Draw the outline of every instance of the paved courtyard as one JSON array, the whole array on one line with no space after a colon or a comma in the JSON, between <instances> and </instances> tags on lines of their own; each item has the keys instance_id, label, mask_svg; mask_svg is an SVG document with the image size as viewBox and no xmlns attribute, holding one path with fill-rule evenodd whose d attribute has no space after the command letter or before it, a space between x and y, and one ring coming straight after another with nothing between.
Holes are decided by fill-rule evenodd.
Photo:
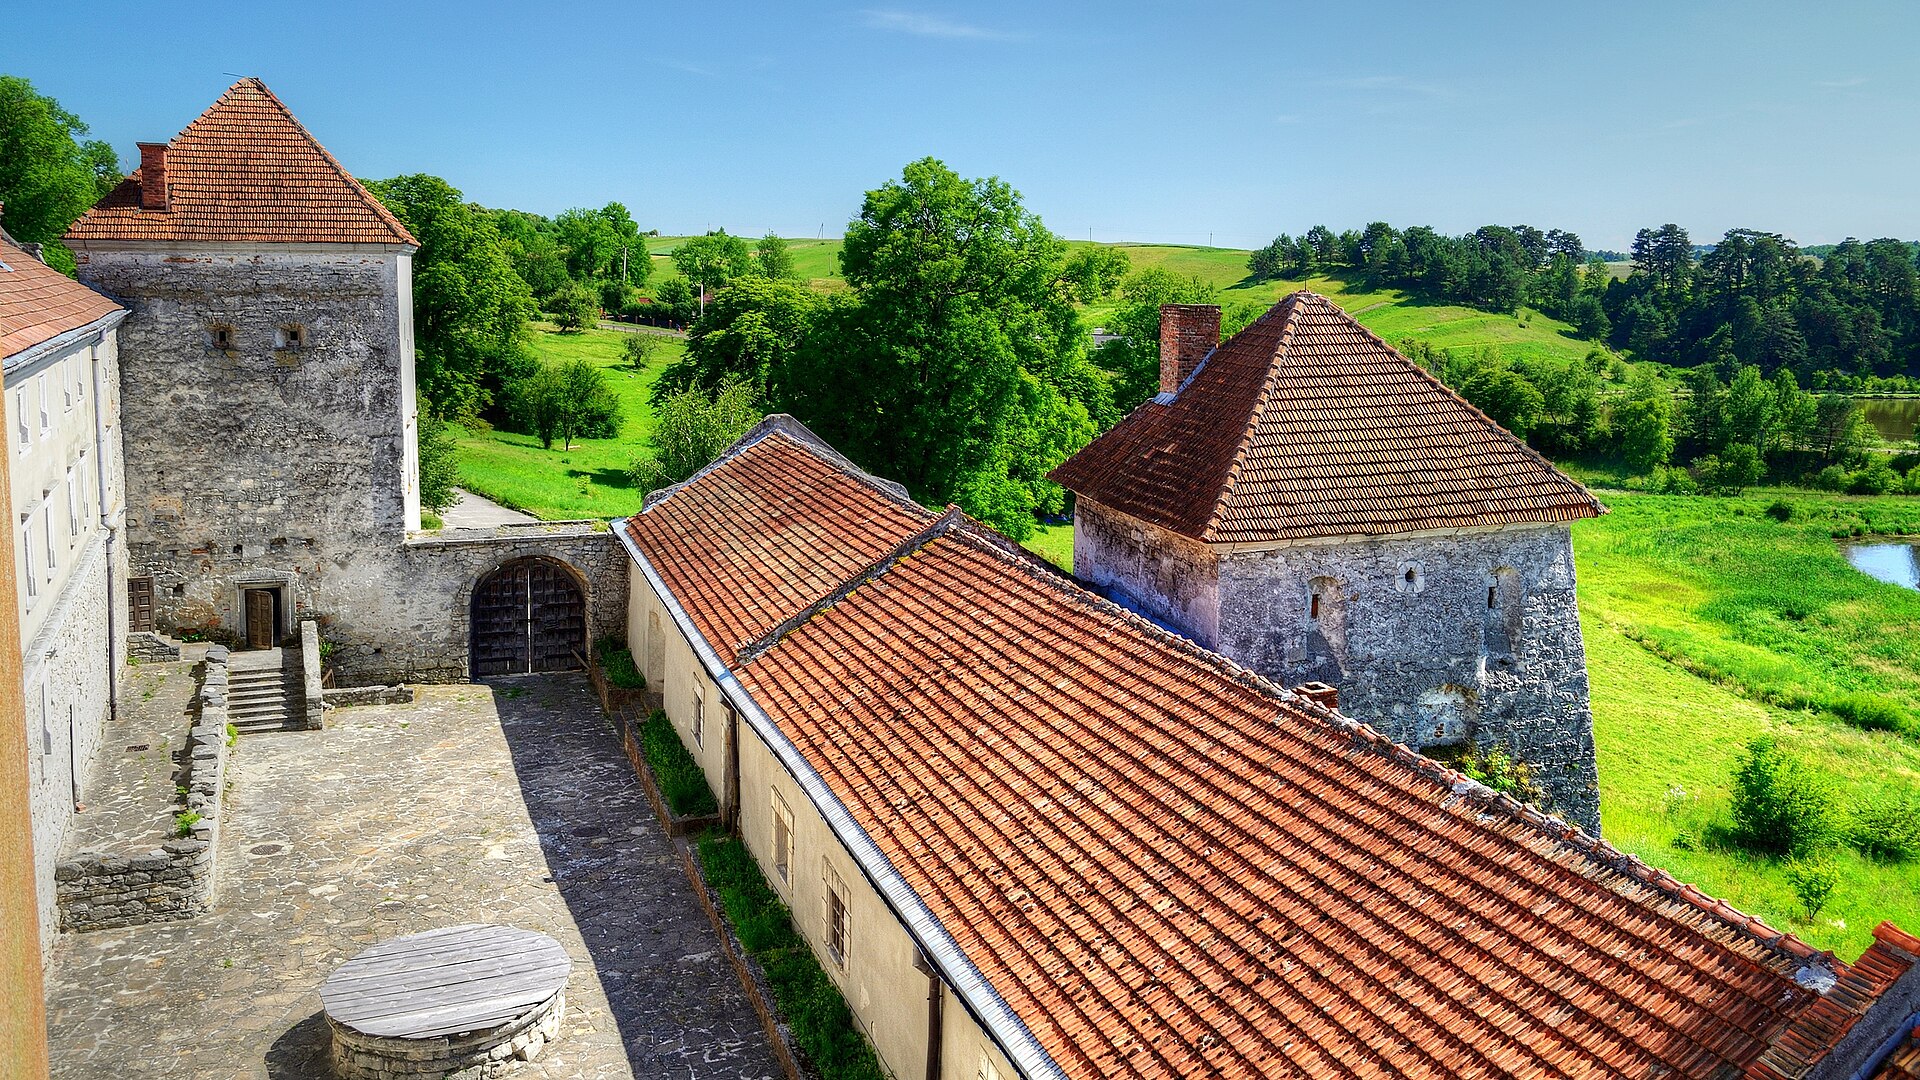
<instances>
[{"instance_id":1,"label":"paved courtyard","mask_svg":"<svg viewBox=\"0 0 1920 1080\"><path fill-rule=\"evenodd\" d=\"M334 967L376 940L453 923L501 922L554 935L574 960L565 1027L542 1060L515 1073L529 1078L772 1078L779 1073L764 1035L596 703L580 676L537 676L486 686L421 687L416 704L330 711L327 731L245 735L231 761L216 910L201 920L67 936L56 949L47 992L55 1077L322 1077L326 1038L316 989Z\"/></svg>"}]
</instances>

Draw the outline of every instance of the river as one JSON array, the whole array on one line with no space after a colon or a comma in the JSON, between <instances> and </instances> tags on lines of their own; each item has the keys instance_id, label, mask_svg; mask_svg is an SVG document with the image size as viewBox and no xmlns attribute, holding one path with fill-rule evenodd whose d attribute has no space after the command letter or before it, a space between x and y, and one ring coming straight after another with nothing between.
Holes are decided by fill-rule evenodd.
<instances>
[{"instance_id":1,"label":"river","mask_svg":"<svg viewBox=\"0 0 1920 1080\"><path fill-rule=\"evenodd\" d=\"M1911 589L1920 590L1920 544L1908 542L1880 542L1844 545L1847 559L1855 568L1879 580Z\"/></svg>"}]
</instances>

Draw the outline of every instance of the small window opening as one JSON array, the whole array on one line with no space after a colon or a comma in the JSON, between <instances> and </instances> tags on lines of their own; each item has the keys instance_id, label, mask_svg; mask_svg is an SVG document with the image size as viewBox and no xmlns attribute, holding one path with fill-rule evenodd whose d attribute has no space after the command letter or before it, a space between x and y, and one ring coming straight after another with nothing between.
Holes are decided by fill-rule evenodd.
<instances>
[{"instance_id":1,"label":"small window opening","mask_svg":"<svg viewBox=\"0 0 1920 1080\"><path fill-rule=\"evenodd\" d=\"M841 967L845 966L847 953L848 937L846 900L840 890L834 883L829 883L827 894L827 948L834 962Z\"/></svg>"},{"instance_id":2,"label":"small window opening","mask_svg":"<svg viewBox=\"0 0 1920 1080\"><path fill-rule=\"evenodd\" d=\"M1486 606L1488 610L1495 610L1498 605L1498 589L1497 585L1489 585L1487 589Z\"/></svg>"},{"instance_id":3,"label":"small window opening","mask_svg":"<svg viewBox=\"0 0 1920 1080\"><path fill-rule=\"evenodd\" d=\"M276 347L284 349L296 349L305 347L307 343L307 333L305 328L298 324L287 324L279 328L276 332Z\"/></svg>"},{"instance_id":4,"label":"small window opening","mask_svg":"<svg viewBox=\"0 0 1920 1080\"><path fill-rule=\"evenodd\" d=\"M1416 571L1409 567L1404 574L1404 580L1408 583L1412 583L1416 581Z\"/></svg>"},{"instance_id":5,"label":"small window opening","mask_svg":"<svg viewBox=\"0 0 1920 1080\"><path fill-rule=\"evenodd\" d=\"M777 793L773 797L772 813L773 821L773 856L775 872L782 881L789 881L791 872L793 835L790 815Z\"/></svg>"},{"instance_id":6,"label":"small window opening","mask_svg":"<svg viewBox=\"0 0 1920 1080\"><path fill-rule=\"evenodd\" d=\"M1309 615L1311 619L1318 620L1321 612L1321 596L1317 592L1311 595Z\"/></svg>"},{"instance_id":7,"label":"small window opening","mask_svg":"<svg viewBox=\"0 0 1920 1080\"><path fill-rule=\"evenodd\" d=\"M704 712L703 699L697 690L694 695L691 722L691 730L696 746L704 747Z\"/></svg>"},{"instance_id":8,"label":"small window opening","mask_svg":"<svg viewBox=\"0 0 1920 1080\"><path fill-rule=\"evenodd\" d=\"M234 332L232 327L221 325L214 325L210 331L211 347L215 349L226 350L233 348Z\"/></svg>"}]
</instances>

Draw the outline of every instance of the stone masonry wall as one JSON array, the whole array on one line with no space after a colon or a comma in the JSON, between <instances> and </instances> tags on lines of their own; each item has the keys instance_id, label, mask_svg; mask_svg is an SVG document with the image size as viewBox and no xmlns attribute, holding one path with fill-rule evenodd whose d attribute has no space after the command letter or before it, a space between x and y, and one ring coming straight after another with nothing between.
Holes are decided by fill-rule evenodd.
<instances>
[{"instance_id":1,"label":"stone masonry wall","mask_svg":"<svg viewBox=\"0 0 1920 1080\"><path fill-rule=\"evenodd\" d=\"M221 819L221 800L228 749L226 696L228 688L227 649L210 645L197 698L197 715L188 739L189 764L184 808L200 815L186 837L168 837L155 849L134 853L83 852L60 861L54 872L57 886L59 930L73 932L189 918L205 912L211 904L215 883L215 856ZM157 832L165 828L164 822L155 822Z\"/></svg>"},{"instance_id":2,"label":"stone masonry wall","mask_svg":"<svg viewBox=\"0 0 1920 1080\"><path fill-rule=\"evenodd\" d=\"M281 632L291 632L301 607L350 615L358 597L394 587L389 573L407 530L405 384L410 353L402 338L404 255L376 248L331 251L309 248L272 251L91 251L78 270L81 279L132 309L120 329L121 417L127 438L128 548L134 572L154 575L156 619L162 629L195 629L229 640L242 629L240 582L285 588ZM291 324L304 328L307 344L277 348L276 332ZM231 328L231 348L213 347L215 326Z\"/></svg>"},{"instance_id":3,"label":"stone masonry wall","mask_svg":"<svg viewBox=\"0 0 1920 1080\"><path fill-rule=\"evenodd\" d=\"M1319 679L1339 688L1339 711L1421 751L1433 752L1457 745L1502 746L1533 767L1553 811L1592 831L1598 831L1598 794L1584 652L1575 598L1575 574L1569 532L1562 524L1319 545L1308 544L1227 554L1220 559L1220 651L1286 686ZM1314 592L1322 593L1318 617L1312 614Z\"/></svg>"},{"instance_id":4,"label":"stone masonry wall","mask_svg":"<svg viewBox=\"0 0 1920 1080\"><path fill-rule=\"evenodd\" d=\"M50 598L53 608L23 650L29 754L30 798L42 951L52 942L57 926L56 862L73 826L76 795L82 803L90 797L84 786L91 763L100 750L111 706L109 686L118 665L108 635L110 555L104 534L98 534L74 556L80 561L60 594ZM81 779L77 791L74 765Z\"/></svg>"},{"instance_id":5,"label":"stone masonry wall","mask_svg":"<svg viewBox=\"0 0 1920 1080\"><path fill-rule=\"evenodd\" d=\"M1220 617L1217 558L1207 546L1115 512L1082 497L1075 503L1074 572L1115 602L1210 649L1216 645Z\"/></svg>"}]
</instances>

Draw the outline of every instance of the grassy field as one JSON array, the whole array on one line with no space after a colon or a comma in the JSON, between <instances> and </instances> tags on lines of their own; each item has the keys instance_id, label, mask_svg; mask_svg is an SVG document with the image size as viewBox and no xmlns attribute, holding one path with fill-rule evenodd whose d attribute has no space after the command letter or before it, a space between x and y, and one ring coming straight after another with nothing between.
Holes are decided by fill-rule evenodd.
<instances>
[{"instance_id":1,"label":"grassy field","mask_svg":"<svg viewBox=\"0 0 1920 1080\"><path fill-rule=\"evenodd\" d=\"M684 348L679 340L660 338L649 366L637 372L621 359L626 332L595 329L572 335L536 327L531 337L534 350L545 361L560 361L583 358L606 370L610 384L622 403L622 424L618 438L575 441L571 450L543 449L536 437L503 431L463 435L459 440L461 486L495 501L546 519L615 518L636 512L644 493L634 488L626 472L651 435L652 415L648 394L664 367L680 356Z\"/></svg>"},{"instance_id":2,"label":"grassy field","mask_svg":"<svg viewBox=\"0 0 1920 1080\"><path fill-rule=\"evenodd\" d=\"M1780 862L1748 855L1714 839L1727 820L1731 772L1750 738L1769 731L1835 778L1848 804L1893 791L1920 792L1920 731L1865 730L1832 710L1858 710L1862 694L1913 717L1920 695L1920 594L1875 581L1848 567L1833 534L1920 533L1920 499L1829 496L1796 491L1723 499L1602 493L1614 512L1573 528L1601 785L1603 833L1615 845L1822 947L1852 958L1865 948L1879 919L1920 926L1920 863L1875 863L1844 847L1836 853L1843 880L1816 921L1804 922ZM1071 527L1043 528L1027 546L1064 567L1071 559ZM1794 504L1794 516L1783 524L1764 513L1776 499Z\"/></svg>"}]
</instances>

